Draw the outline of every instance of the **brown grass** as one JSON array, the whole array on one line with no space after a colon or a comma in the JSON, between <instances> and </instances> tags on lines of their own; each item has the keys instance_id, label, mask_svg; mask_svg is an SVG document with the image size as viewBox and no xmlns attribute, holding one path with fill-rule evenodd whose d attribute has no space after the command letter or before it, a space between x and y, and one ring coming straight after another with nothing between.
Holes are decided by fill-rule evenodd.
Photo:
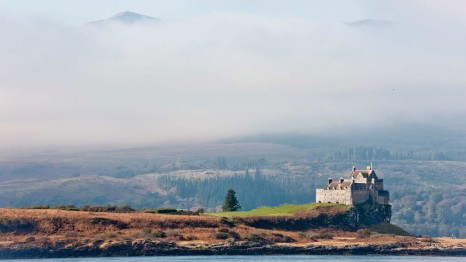
<instances>
[{"instance_id":1,"label":"brown grass","mask_svg":"<svg viewBox=\"0 0 466 262\"><path fill-rule=\"evenodd\" d=\"M255 241L263 243L284 243L292 245L310 244L341 245L351 243L387 243L404 241L408 243L416 242L415 238L407 236L402 237L377 233L373 231L355 232L332 228L317 228L301 231L290 231L278 229L260 229L237 221L233 222L214 216L181 216L141 213L98 213L75 211L54 210L0 209L0 245L11 243L37 244L55 242L73 243L78 242L86 243L100 240L107 241L147 239L165 241L174 241L183 245L197 245L230 241ZM466 241L458 243L464 245Z\"/></svg>"}]
</instances>

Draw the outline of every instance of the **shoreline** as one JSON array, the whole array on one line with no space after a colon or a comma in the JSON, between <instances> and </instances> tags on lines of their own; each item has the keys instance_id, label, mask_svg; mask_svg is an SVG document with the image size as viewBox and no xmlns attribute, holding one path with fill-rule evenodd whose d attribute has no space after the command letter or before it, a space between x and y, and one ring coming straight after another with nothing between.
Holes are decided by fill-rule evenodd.
<instances>
[{"instance_id":1,"label":"shoreline","mask_svg":"<svg viewBox=\"0 0 466 262\"><path fill-rule=\"evenodd\" d=\"M223 255L342 255L433 256L466 256L466 239L419 237L412 236L402 229L389 223L380 223L365 227L356 225L343 227L345 221L351 221L352 214L335 207L326 207L301 216L233 217L229 218L203 215L194 216L182 215L171 215L144 213L113 213L53 210L11 209L0 209L0 259L25 258L115 257L156 256Z\"/></svg>"},{"instance_id":2,"label":"shoreline","mask_svg":"<svg viewBox=\"0 0 466 262\"><path fill-rule=\"evenodd\" d=\"M141 241L123 242L107 242L101 243L97 241L93 243L86 244L82 243L76 243L72 245L67 245L63 243L52 243L42 246L30 246L22 244L11 244L0 248L0 259L50 258L96 257L124 257L147 256L181 256L240 255L364 255L387 256L444 256L466 257L466 248L444 248L420 246L421 247L412 246L402 243L392 243L380 245L372 244L357 245L353 244L340 246L324 245L305 245L301 246L291 245L265 245L249 242L242 242L230 244L222 243L220 244L189 246L180 245L174 242L139 240Z\"/></svg>"}]
</instances>

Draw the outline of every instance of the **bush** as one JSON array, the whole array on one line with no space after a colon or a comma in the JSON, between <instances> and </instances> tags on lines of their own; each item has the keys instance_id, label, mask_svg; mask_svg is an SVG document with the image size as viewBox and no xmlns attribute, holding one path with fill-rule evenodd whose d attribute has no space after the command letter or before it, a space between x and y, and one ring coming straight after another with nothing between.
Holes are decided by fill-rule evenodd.
<instances>
[{"instance_id":1,"label":"bush","mask_svg":"<svg viewBox=\"0 0 466 262\"><path fill-rule=\"evenodd\" d=\"M142 232L147 235L150 235L152 233L152 229L147 227L146 227L142 229Z\"/></svg>"},{"instance_id":2,"label":"bush","mask_svg":"<svg viewBox=\"0 0 466 262\"><path fill-rule=\"evenodd\" d=\"M135 211L136 210L128 205L120 206L113 206L109 205L105 206L93 206L85 205L87 206L82 206L78 209L81 211L94 212L102 212L121 213L130 213Z\"/></svg>"},{"instance_id":3,"label":"bush","mask_svg":"<svg viewBox=\"0 0 466 262\"><path fill-rule=\"evenodd\" d=\"M271 244L272 242L266 238L266 234L262 233L258 233L260 234L251 234L245 237L245 240L258 243L261 244Z\"/></svg>"},{"instance_id":4,"label":"bush","mask_svg":"<svg viewBox=\"0 0 466 262\"><path fill-rule=\"evenodd\" d=\"M106 226L113 226L119 229L126 229L128 226L128 224L124 223L124 222L107 218L95 217L89 219L89 222L94 225L97 225L105 227Z\"/></svg>"},{"instance_id":5,"label":"bush","mask_svg":"<svg viewBox=\"0 0 466 262\"><path fill-rule=\"evenodd\" d=\"M217 232L213 234L214 238L217 239L224 240L230 238L230 234L228 233L221 232Z\"/></svg>"},{"instance_id":6,"label":"bush","mask_svg":"<svg viewBox=\"0 0 466 262\"><path fill-rule=\"evenodd\" d=\"M0 219L0 233L15 233L20 234L29 233L35 230L36 226L35 222L30 218L2 218L4 219Z\"/></svg>"},{"instance_id":7,"label":"bush","mask_svg":"<svg viewBox=\"0 0 466 262\"><path fill-rule=\"evenodd\" d=\"M186 238L186 240L190 241L199 239L195 236L193 235L188 235Z\"/></svg>"},{"instance_id":8,"label":"bush","mask_svg":"<svg viewBox=\"0 0 466 262\"><path fill-rule=\"evenodd\" d=\"M217 230L219 231L217 232L221 232L226 233L230 232L229 228L221 228Z\"/></svg>"},{"instance_id":9,"label":"bush","mask_svg":"<svg viewBox=\"0 0 466 262\"><path fill-rule=\"evenodd\" d=\"M166 208L162 208L156 209L155 208L154 213L163 214L173 214L177 212L178 210L173 208L167 207Z\"/></svg>"},{"instance_id":10,"label":"bush","mask_svg":"<svg viewBox=\"0 0 466 262\"><path fill-rule=\"evenodd\" d=\"M361 229L356 232L356 237L359 238L369 238L371 236L372 232L370 229Z\"/></svg>"},{"instance_id":11,"label":"bush","mask_svg":"<svg viewBox=\"0 0 466 262\"><path fill-rule=\"evenodd\" d=\"M238 240L240 239L240 235L237 232L231 231L227 228L222 228L218 230L218 232L213 233L213 237L216 239L220 239L223 240L232 238L236 240Z\"/></svg>"},{"instance_id":12,"label":"bush","mask_svg":"<svg viewBox=\"0 0 466 262\"><path fill-rule=\"evenodd\" d=\"M235 223L232 221L228 220L228 218L224 217L222 217L220 221L220 224L225 225L223 226L227 226L231 228L235 227Z\"/></svg>"},{"instance_id":13,"label":"bush","mask_svg":"<svg viewBox=\"0 0 466 262\"><path fill-rule=\"evenodd\" d=\"M332 233L328 232L322 232L317 235L317 239L333 239L333 237L334 237Z\"/></svg>"},{"instance_id":14,"label":"bush","mask_svg":"<svg viewBox=\"0 0 466 262\"><path fill-rule=\"evenodd\" d=\"M164 214L171 215L199 215L205 211L202 209L198 209L197 211L181 210L173 209L175 208L165 207L167 208L149 209L145 209L141 210L141 212L146 213Z\"/></svg>"},{"instance_id":15,"label":"bush","mask_svg":"<svg viewBox=\"0 0 466 262\"><path fill-rule=\"evenodd\" d=\"M180 233L172 231L171 231L169 232L168 232L167 236L173 238L177 239L178 240L183 241L187 239Z\"/></svg>"},{"instance_id":16,"label":"bush","mask_svg":"<svg viewBox=\"0 0 466 262\"><path fill-rule=\"evenodd\" d=\"M23 207L20 208L22 209L50 209L50 206L46 205L42 206L38 205L40 206Z\"/></svg>"},{"instance_id":17,"label":"bush","mask_svg":"<svg viewBox=\"0 0 466 262\"><path fill-rule=\"evenodd\" d=\"M79 209L73 205L61 205L63 206L58 206L52 207L52 209L56 209L70 211L79 211Z\"/></svg>"},{"instance_id":18,"label":"bush","mask_svg":"<svg viewBox=\"0 0 466 262\"><path fill-rule=\"evenodd\" d=\"M35 237L31 236L27 237L24 241L26 243L30 243L35 241L36 240Z\"/></svg>"},{"instance_id":19,"label":"bush","mask_svg":"<svg viewBox=\"0 0 466 262\"><path fill-rule=\"evenodd\" d=\"M232 238L236 240L240 240L241 238L239 234L239 233L232 231L229 232L231 238Z\"/></svg>"},{"instance_id":20,"label":"bush","mask_svg":"<svg viewBox=\"0 0 466 262\"><path fill-rule=\"evenodd\" d=\"M158 231L151 234L153 235L153 236L157 238L166 238L167 236L168 235L164 232L162 231Z\"/></svg>"},{"instance_id":21,"label":"bush","mask_svg":"<svg viewBox=\"0 0 466 262\"><path fill-rule=\"evenodd\" d=\"M274 242L279 242L288 243L295 242L295 239L292 238L288 236L277 233L272 233L271 236L271 240Z\"/></svg>"},{"instance_id":22,"label":"bush","mask_svg":"<svg viewBox=\"0 0 466 262\"><path fill-rule=\"evenodd\" d=\"M334 236L333 235L331 232L325 230L323 231L312 233L307 234L306 237L309 239L316 241L319 239L333 239Z\"/></svg>"}]
</instances>

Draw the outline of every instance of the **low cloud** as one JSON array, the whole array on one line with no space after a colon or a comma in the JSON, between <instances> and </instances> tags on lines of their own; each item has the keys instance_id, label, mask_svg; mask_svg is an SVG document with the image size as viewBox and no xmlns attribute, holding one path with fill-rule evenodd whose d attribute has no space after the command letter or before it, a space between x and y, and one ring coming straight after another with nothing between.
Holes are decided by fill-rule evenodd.
<instances>
[{"instance_id":1,"label":"low cloud","mask_svg":"<svg viewBox=\"0 0 466 262\"><path fill-rule=\"evenodd\" d=\"M463 25L455 20L444 19L438 24L425 20L376 21L360 27L349 21L338 21L297 17L270 17L239 13L217 13L197 17L127 25L115 22L71 28L54 21L40 20L21 22L3 19L0 28L0 134L3 148L35 146L48 147L63 145L134 145L211 140L231 136L270 132L298 132L315 133L353 129L356 122L360 127L396 125L405 121L431 123L466 113L462 103L466 94L466 38Z\"/></svg>"}]
</instances>

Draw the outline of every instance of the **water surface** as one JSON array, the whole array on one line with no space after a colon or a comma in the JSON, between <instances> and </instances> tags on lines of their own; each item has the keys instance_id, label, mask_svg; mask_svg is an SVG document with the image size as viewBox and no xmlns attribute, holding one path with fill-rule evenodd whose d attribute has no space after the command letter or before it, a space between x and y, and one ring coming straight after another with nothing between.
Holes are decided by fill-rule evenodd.
<instances>
[{"instance_id":1,"label":"water surface","mask_svg":"<svg viewBox=\"0 0 466 262\"><path fill-rule=\"evenodd\" d=\"M412 262L437 261L460 262L466 261L466 257L445 257L423 256L341 256L331 255L325 256L307 255L270 255L268 256L176 256L132 257L114 257L92 258L39 259L28 259L2 260L5 261L19 261L62 262L94 262L115 261L113 262L126 261L134 262L138 261L147 262L155 261L159 262L172 261L178 262L197 261L223 261L227 262L234 261L262 261L285 262L299 262L310 261L314 262L327 261L347 261L352 262L359 261L394 262L401 262L408 261Z\"/></svg>"}]
</instances>

